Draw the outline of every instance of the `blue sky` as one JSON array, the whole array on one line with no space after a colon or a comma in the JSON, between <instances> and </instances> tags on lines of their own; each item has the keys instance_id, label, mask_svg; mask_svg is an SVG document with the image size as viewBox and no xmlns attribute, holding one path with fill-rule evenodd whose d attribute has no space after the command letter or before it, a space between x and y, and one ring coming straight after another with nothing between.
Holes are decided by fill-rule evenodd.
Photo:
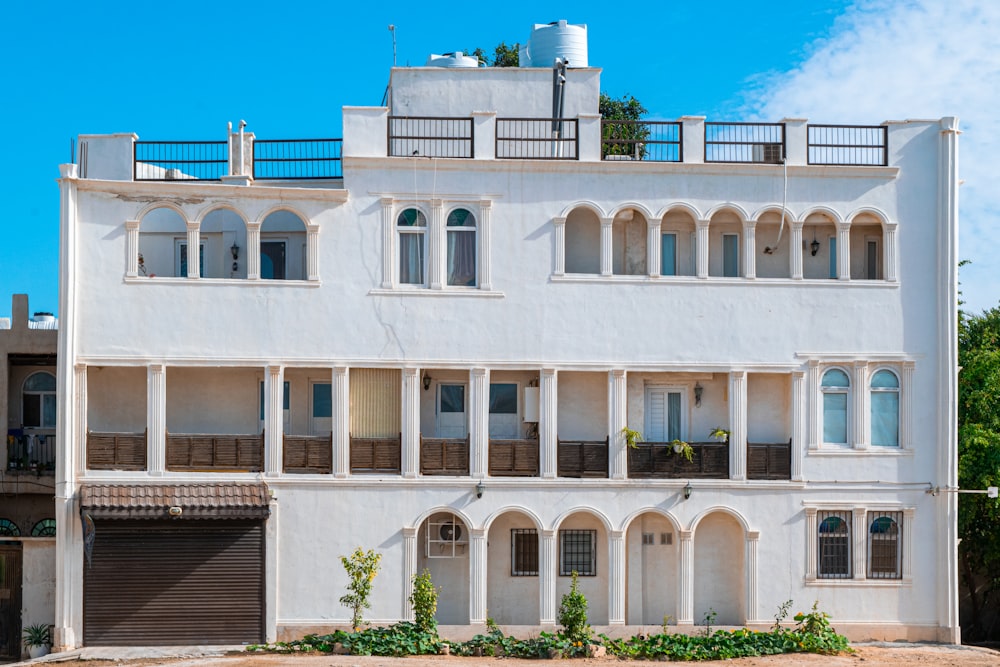
<instances>
[{"instance_id":1,"label":"blue sky","mask_svg":"<svg viewBox=\"0 0 1000 667\"><path fill-rule=\"evenodd\" d=\"M589 65L603 67L602 88L611 95L635 94L656 118L703 114L717 120L809 118L817 122L877 124L887 119L959 116L962 121L962 257L974 262L962 272L963 294L972 312L995 306L1000 300L1000 225L994 223L1000 199L1000 167L993 164L1000 137L1000 52L993 43L1000 32L1000 3L973 0L794 0L645 3L628 8L604 2L404 3L260 2L220 3L180 0L170 3L109 2L71 3L64 0L53 3L10 3L0 29L0 126L6 130L0 146L0 183L4 193L6 243L0 245L0 317L9 313L11 293L28 292L32 311L57 311L58 229L58 164L69 161L71 140L79 134L134 132L143 140L223 140L227 122L245 119L258 138L341 137L341 106L380 104L393 58L389 24L395 24L399 65L422 65L428 54L525 41L532 24L562 19L589 25Z\"/></svg>"}]
</instances>

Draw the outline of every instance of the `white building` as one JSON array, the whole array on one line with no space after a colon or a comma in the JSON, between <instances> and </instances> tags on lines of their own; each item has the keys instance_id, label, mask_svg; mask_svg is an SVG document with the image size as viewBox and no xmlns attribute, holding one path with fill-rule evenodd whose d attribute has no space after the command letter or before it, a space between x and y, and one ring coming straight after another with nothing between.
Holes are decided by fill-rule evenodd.
<instances>
[{"instance_id":1,"label":"white building","mask_svg":"<svg viewBox=\"0 0 1000 667\"><path fill-rule=\"evenodd\" d=\"M441 590L438 618L452 638L480 631L488 616L518 632L552 627L572 570L578 571L593 625L618 634L669 623L688 631L714 610L716 625L768 626L782 601L821 606L850 638L957 641L955 494L927 492L956 485L957 121L953 118L842 128L793 119L771 124L710 123L700 116L624 129L598 116L599 68L568 68L561 96L553 68L393 68L389 107L345 107L340 140L264 142L241 129L219 144L145 144L132 134L80 137L80 164L62 166L61 410L57 491L58 549L57 644L237 642L297 636L348 624L340 557L360 545L383 554L368 619L380 623L409 618L409 581L426 567ZM692 462L673 452L674 439L692 443ZM625 426L644 434L634 450L626 446Z\"/></svg>"}]
</instances>

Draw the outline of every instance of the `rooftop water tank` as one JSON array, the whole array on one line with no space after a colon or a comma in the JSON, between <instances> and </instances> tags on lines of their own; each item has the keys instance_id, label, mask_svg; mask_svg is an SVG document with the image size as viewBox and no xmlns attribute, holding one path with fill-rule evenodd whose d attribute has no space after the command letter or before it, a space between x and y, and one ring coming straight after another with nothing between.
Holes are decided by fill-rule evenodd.
<instances>
[{"instance_id":1,"label":"rooftop water tank","mask_svg":"<svg viewBox=\"0 0 1000 667\"><path fill-rule=\"evenodd\" d=\"M479 61L477 57L464 55L462 51L458 51L453 53L440 54L431 54L426 61L425 66L432 67L459 68L475 68L479 66Z\"/></svg>"},{"instance_id":2,"label":"rooftop water tank","mask_svg":"<svg viewBox=\"0 0 1000 667\"><path fill-rule=\"evenodd\" d=\"M587 28L586 24L570 24L564 20L547 24L535 24L525 45L519 49L520 67L552 67L557 56L567 62L569 67L588 67Z\"/></svg>"}]
</instances>

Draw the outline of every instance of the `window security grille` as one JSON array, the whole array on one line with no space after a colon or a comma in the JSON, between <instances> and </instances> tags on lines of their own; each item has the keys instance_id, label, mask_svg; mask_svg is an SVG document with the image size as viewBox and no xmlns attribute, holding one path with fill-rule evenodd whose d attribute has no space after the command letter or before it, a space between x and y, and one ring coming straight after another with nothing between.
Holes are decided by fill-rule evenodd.
<instances>
[{"instance_id":1,"label":"window security grille","mask_svg":"<svg viewBox=\"0 0 1000 667\"><path fill-rule=\"evenodd\" d=\"M660 545L672 545L673 542L672 537L672 533L668 532L660 533Z\"/></svg>"},{"instance_id":2,"label":"window security grille","mask_svg":"<svg viewBox=\"0 0 1000 667\"><path fill-rule=\"evenodd\" d=\"M538 562L538 537L536 529L511 529L511 576L537 576L539 567Z\"/></svg>"},{"instance_id":3,"label":"window security grille","mask_svg":"<svg viewBox=\"0 0 1000 667\"><path fill-rule=\"evenodd\" d=\"M817 513L818 525L818 547L817 551L818 561L817 574L819 578L830 578L834 579L851 578L851 513L847 511L821 511Z\"/></svg>"},{"instance_id":4,"label":"window security grille","mask_svg":"<svg viewBox=\"0 0 1000 667\"><path fill-rule=\"evenodd\" d=\"M579 576L596 576L596 530L561 530L560 535L560 576L571 576L575 570Z\"/></svg>"},{"instance_id":5,"label":"window security grille","mask_svg":"<svg viewBox=\"0 0 1000 667\"><path fill-rule=\"evenodd\" d=\"M867 578L872 579L898 579L902 578L901 569L902 543L901 532L903 518L901 512L876 512L867 513L868 533L868 559Z\"/></svg>"},{"instance_id":6,"label":"window security grille","mask_svg":"<svg viewBox=\"0 0 1000 667\"><path fill-rule=\"evenodd\" d=\"M645 546L655 545L655 535L652 533L642 533L642 544Z\"/></svg>"}]
</instances>

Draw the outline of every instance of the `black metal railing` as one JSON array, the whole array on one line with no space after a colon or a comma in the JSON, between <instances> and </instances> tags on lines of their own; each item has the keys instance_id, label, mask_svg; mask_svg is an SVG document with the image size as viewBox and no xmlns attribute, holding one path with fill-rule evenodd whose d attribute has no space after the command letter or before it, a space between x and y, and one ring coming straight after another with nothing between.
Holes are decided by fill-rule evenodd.
<instances>
[{"instance_id":1,"label":"black metal railing","mask_svg":"<svg viewBox=\"0 0 1000 667\"><path fill-rule=\"evenodd\" d=\"M388 116L388 155L396 157L411 157L474 158L474 131L472 118L423 117Z\"/></svg>"},{"instance_id":2,"label":"black metal railing","mask_svg":"<svg viewBox=\"0 0 1000 667\"><path fill-rule=\"evenodd\" d=\"M807 128L808 163L818 165L877 166L884 166L888 165L887 136L887 126L810 125Z\"/></svg>"},{"instance_id":3,"label":"black metal railing","mask_svg":"<svg viewBox=\"0 0 1000 667\"><path fill-rule=\"evenodd\" d=\"M133 177L136 181L200 180L219 180L228 173L228 146L226 141L162 142L142 142L134 142Z\"/></svg>"},{"instance_id":4,"label":"black metal railing","mask_svg":"<svg viewBox=\"0 0 1000 667\"><path fill-rule=\"evenodd\" d=\"M341 162L342 148L342 139L326 139L276 140L255 140L253 144L253 164L254 178L258 180L297 180L342 178Z\"/></svg>"},{"instance_id":5,"label":"black metal railing","mask_svg":"<svg viewBox=\"0 0 1000 667\"><path fill-rule=\"evenodd\" d=\"M498 118L496 122L496 158L503 159L577 160L579 155L578 124L577 119L544 119Z\"/></svg>"},{"instance_id":6,"label":"black metal railing","mask_svg":"<svg viewBox=\"0 0 1000 667\"><path fill-rule=\"evenodd\" d=\"M724 162L780 164L785 156L785 127L783 123L724 123L706 122L705 127L705 162Z\"/></svg>"},{"instance_id":7,"label":"black metal railing","mask_svg":"<svg viewBox=\"0 0 1000 667\"><path fill-rule=\"evenodd\" d=\"M678 122L646 121L602 120L602 139L601 152L603 160L609 160L669 162L683 162L682 137L682 124Z\"/></svg>"}]
</instances>

